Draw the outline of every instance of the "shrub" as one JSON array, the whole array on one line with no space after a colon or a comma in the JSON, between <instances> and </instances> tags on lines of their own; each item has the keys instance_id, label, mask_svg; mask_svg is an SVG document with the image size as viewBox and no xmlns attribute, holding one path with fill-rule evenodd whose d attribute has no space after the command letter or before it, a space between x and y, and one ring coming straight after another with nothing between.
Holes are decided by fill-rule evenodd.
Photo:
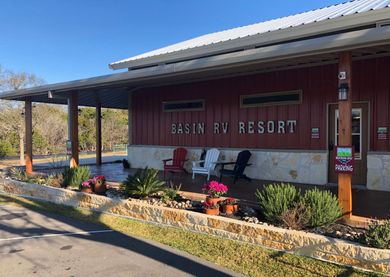
<instances>
[{"instance_id":1,"label":"shrub","mask_svg":"<svg viewBox=\"0 0 390 277\"><path fill-rule=\"evenodd\" d=\"M12 167L8 172L8 176L12 179L18 180L19 181L26 182L28 181L28 177L25 171L25 170L14 167Z\"/></svg>"},{"instance_id":2,"label":"shrub","mask_svg":"<svg viewBox=\"0 0 390 277\"><path fill-rule=\"evenodd\" d=\"M157 179L158 170L154 169L150 169L146 167L147 168L138 170L134 176L128 176L126 180L122 182L120 186L120 190L127 196L131 196L135 197L144 198L151 195L164 190L164 182Z\"/></svg>"},{"instance_id":3,"label":"shrub","mask_svg":"<svg viewBox=\"0 0 390 277\"><path fill-rule=\"evenodd\" d=\"M306 190L302 200L305 205L310 211L310 215L309 226L316 227L330 224L336 221L342 214L342 210L337 197L328 191L321 191L316 188L314 189Z\"/></svg>"},{"instance_id":4,"label":"shrub","mask_svg":"<svg viewBox=\"0 0 390 277\"><path fill-rule=\"evenodd\" d=\"M79 187L83 181L87 180L90 178L91 174L89 167L85 166L77 166L79 167L71 168L65 168L63 172L63 178L64 176L63 182L63 186L66 187L70 186L73 187Z\"/></svg>"},{"instance_id":5,"label":"shrub","mask_svg":"<svg viewBox=\"0 0 390 277\"><path fill-rule=\"evenodd\" d=\"M280 222L280 216L289 209L293 207L299 200L299 192L293 185L287 184L282 183L280 184L272 184L268 185L262 190L257 190L255 195L256 195L262 213L266 220L273 222Z\"/></svg>"},{"instance_id":6,"label":"shrub","mask_svg":"<svg viewBox=\"0 0 390 277\"><path fill-rule=\"evenodd\" d=\"M169 186L169 187L164 190L162 197L163 201L166 202L171 200L175 200L179 198L180 198L180 196L179 192L181 188L181 183L179 186L175 186L172 181Z\"/></svg>"},{"instance_id":7,"label":"shrub","mask_svg":"<svg viewBox=\"0 0 390 277\"><path fill-rule=\"evenodd\" d=\"M390 249L390 220L388 220L383 223L373 222L375 223L370 224L368 229L364 236L364 243L365 243L369 246L377 248L386 249Z\"/></svg>"},{"instance_id":8,"label":"shrub","mask_svg":"<svg viewBox=\"0 0 390 277\"><path fill-rule=\"evenodd\" d=\"M279 219L279 220L284 226L292 229L299 230L305 229L308 225L310 218L310 212L308 208L301 202L299 202L291 208L284 212L282 214Z\"/></svg>"},{"instance_id":9,"label":"shrub","mask_svg":"<svg viewBox=\"0 0 390 277\"><path fill-rule=\"evenodd\" d=\"M47 179L47 185L50 186L59 188L63 186L64 180L64 175L61 173L57 173L55 174L49 175Z\"/></svg>"},{"instance_id":10,"label":"shrub","mask_svg":"<svg viewBox=\"0 0 390 277\"><path fill-rule=\"evenodd\" d=\"M0 140L0 157L11 156L16 154L16 152L11 143L7 141L4 140Z\"/></svg>"}]
</instances>

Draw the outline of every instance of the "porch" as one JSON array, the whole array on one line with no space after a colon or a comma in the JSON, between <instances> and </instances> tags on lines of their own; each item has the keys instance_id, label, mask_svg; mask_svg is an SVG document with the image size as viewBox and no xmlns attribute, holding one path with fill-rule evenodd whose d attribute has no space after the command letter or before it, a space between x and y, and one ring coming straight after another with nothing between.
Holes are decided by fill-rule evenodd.
<instances>
[{"instance_id":1,"label":"porch","mask_svg":"<svg viewBox=\"0 0 390 277\"><path fill-rule=\"evenodd\" d=\"M368 190L362 187L352 187L353 210L353 214L358 216L382 219L390 217L390 192ZM240 179L234 185L232 178L223 177L222 183L228 185L229 189L227 196L237 198L251 206L257 206L255 194L257 189L263 189L265 185L276 182L277 181L260 180L254 179L250 182ZM133 168L128 169L124 169L121 163L105 163L99 166L93 165L89 166L93 175L104 175L109 182L121 183L129 174L132 175L138 170ZM177 173L173 174L167 173L166 178L167 181L171 180L174 185L181 185L181 191L193 193L201 193L201 187L206 181L206 177L202 175L197 175L193 181L192 174ZM310 185L291 183L303 192L307 189L311 189L315 187L322 190L328 190L337 195L338 189L336 184L322 185ZM163 171L159 171L159 177L162 181L164 177ZM41 169L40 172L47 173L53 169ZM217 176L212 176L210 180L218 180Z\"/></svg>"}]
</instances>

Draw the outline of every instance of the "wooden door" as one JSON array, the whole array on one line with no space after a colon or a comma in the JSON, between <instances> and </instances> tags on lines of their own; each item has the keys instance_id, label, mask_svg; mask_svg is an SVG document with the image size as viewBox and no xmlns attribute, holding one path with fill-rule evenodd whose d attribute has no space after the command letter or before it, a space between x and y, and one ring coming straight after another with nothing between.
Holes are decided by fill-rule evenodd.
<instances>
[{"instance_id":1,"label":"wooden door","mask_svg":"<svg viewBox=\"0 0 390 277\"><path fill-rule=\"evenodd\" d=\"M352 144L355 149L355 166L354 173L352 177L352 184L366 185L367 175L367 161L368 139L368 103L353 103L352 108ZM329 154L328 183L338 183L337 175L334 170L334 155L335 147L338 143L338 107L336 103L329 106L329 136L328 140L329 144Z\"/></svg>"}]
</instances>

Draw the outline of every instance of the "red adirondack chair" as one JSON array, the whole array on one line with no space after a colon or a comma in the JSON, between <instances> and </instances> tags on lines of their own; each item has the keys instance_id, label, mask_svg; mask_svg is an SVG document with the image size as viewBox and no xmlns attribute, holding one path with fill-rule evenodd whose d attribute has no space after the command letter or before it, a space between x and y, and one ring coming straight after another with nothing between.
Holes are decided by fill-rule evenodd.
<instances>
[{"instance_id":1,"label":"red adirondack chair","mask_svg":"<svg viewBox=\"0 0 390 277\"><path fill-rule=\"evenodd\" d=\"M178 148L173 151L173 158L171 159L167 159L163 160L164 166L164 180L165 178L165 172L168 171L173 173L176 172L187 172L184 167L184 164L186 160L187 150L184 148ZM171 164L167 162L172 161Z\"/></svg>"}]
</instances>

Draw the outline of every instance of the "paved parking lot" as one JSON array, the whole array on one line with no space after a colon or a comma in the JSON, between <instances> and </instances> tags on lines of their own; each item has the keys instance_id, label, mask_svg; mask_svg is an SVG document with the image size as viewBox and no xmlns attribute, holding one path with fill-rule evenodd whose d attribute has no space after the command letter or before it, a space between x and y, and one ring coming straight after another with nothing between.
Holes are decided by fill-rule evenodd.
<instances>
[{"instance_id":1,"label":"paved parking lot","mask_svg":"<svg viewBox=\"0 0 390 277\"><path fill-rule=\"evenodd\" d=\"M189 255L157 243L128 236L103 227L69 218L51 214L44 214L17 207L0 204L0 276L119 276L238 276L238 275Z\"/></svg>"}]
</instances>

